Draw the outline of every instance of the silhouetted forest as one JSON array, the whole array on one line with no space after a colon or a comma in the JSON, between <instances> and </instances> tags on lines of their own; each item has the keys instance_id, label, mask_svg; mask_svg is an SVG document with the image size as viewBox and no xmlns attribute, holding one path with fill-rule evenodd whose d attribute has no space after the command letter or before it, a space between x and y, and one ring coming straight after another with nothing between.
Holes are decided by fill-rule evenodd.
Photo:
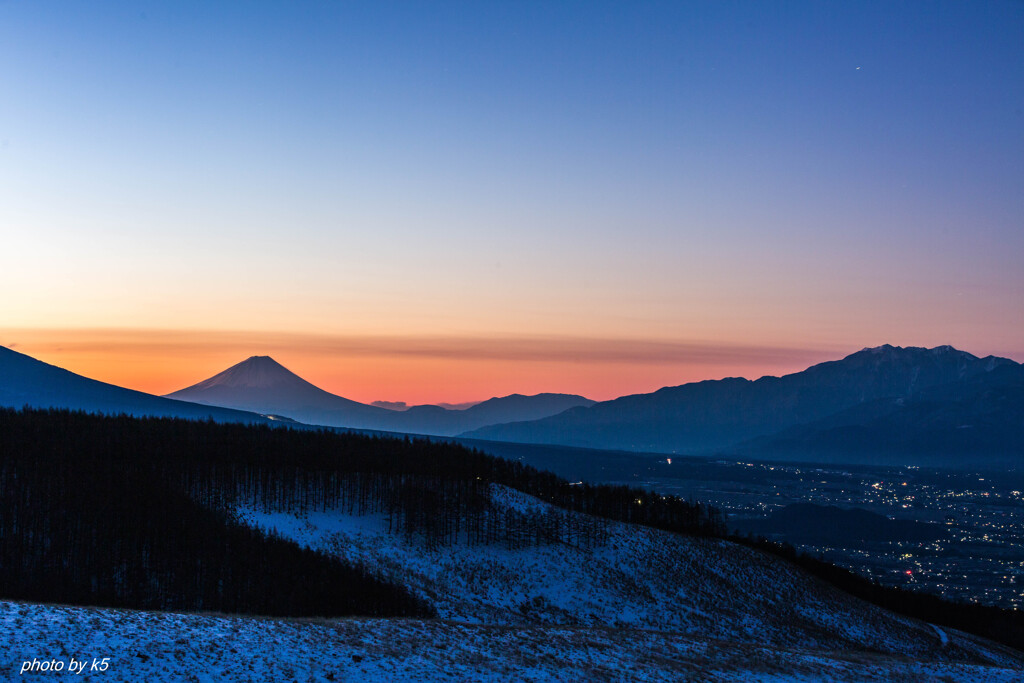
<instances>
[{"instance_id":1,"label":"silhouetted forest","mask_svg":"<svg viewBox=\"0 0 1024 683\"><path fill-rule=\"evenodd\" d=\"M727 538L722 515L712 507L627 486L572 484L554 474L449 443L312 430L155 418L105 417L78 412L0 409L0 598L160 609L207 610L278 615L431 615L433 607L364 570L234 522L233 513L241 507L265 512L340 509L357 514L385 514L392 533L413 536L430 545L501 543L510 549L554 542L588 547L604 543L609 519L699 536ZM841 589L892 611L971 632L1024 650L1024 613L955 603L932 596L880 586L853 573L797 552L792 546L732 537L736 541L779 555ZM490 484L502 484L553 504L558 509L532 514L494 505Z\"/></svg>"},{"instance_id":2,"label":"silhouetted forest","mask_svg":"<svg viewBox=\"0 0 1024 683\"><path fill-rule=\"evenodd\" d=\"M691 533L716 534L723 528L721 516L712 508L624 487L574 486L552 474L451 444L330 432L157 418L105 417L78 412L0 409L0 587L3 597L82 604L293 615L427 615L432 609L397 586L389 585L360 569L235 523L231 514L241 506L267 512L341 508L357 514L386 513L392 533L418 536L427 544L501 543L510 548L557 542L587 547L604 542L609 518ZM590 517L556 511L533 515L492 505L491 482L522 490L567 510L589 513Z\"/></svg>"},{"instance_id":3,"label":"silhouetted forest","mask_svg":"<svg viewBox=\"0 0 1024 683\"><path fill-rule=\"evenodd\" d=\"M190 422L93 417L78 413L0 410L0 590L4 598L155 609L208 610L276 615L430 615L432 609L397 586L389 585L360 569L233 522L224 508L200 504L182 486L191 459L205 457L202 448L176 460L168 455L177 447L188 447L172 435ZM216 449L237 450L227 441L195 422L198 429L192 436Z\"/></svg>"}]
</instances>

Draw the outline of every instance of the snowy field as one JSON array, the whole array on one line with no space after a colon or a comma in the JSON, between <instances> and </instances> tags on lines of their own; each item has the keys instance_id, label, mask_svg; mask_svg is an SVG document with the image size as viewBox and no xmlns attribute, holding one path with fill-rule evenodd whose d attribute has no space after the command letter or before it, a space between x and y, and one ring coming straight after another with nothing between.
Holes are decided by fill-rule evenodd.
<instances>
[{"instance_id":1,"label":"snowy field","mask_svg":"<svg viewBox=\"0 0 1024 683\"><path fill-rule=\"evenodd\" d=\"M239 518L312 547L360 562L386 577L401 582L436 606L440 619L372 619L300 620L147 612L0 602L0 680L48 680L80 677L108 681L818 681L1024 681L1024 655L959 632L892 615L830 588L771 556L719 541L690 538L646 528L610 522L606 541L590 549L558 544L510 551L500 544L429 548L420 540L387 533L383 516L352 516L330 510L301 516L239 510ZM494 487L491 494L498 508L546 511L546 504L507 488ZM33 662L63 667L62 671L32 671ZM70 673L71 660L86 667L82 673Z\"/></svg>"},{"instance_id":2,"label":"snowy field","mask_svg":"<svg viewBox=\"0 0 1024 683\"><path fill-rule=\"evenodd\" d=\"M324 622L141 612L0 602L0 632L5 646L0 661L0 679L32 681L86 679L117 682L210 681L740 681L909 681L1020 682L1021 669L950 663L923 663L878 654L784 649L755 644L693 639L671 633L590 627L469 625L438 620L341 619ZM86 661L85 673L47 672L19 674L21 667L34 659L50 662ZM110 657L106 671L89 671L92 661Z\"/></svg>"},{"instance_id":3,"label":"snowy field","mask_svg":"<svg viewBox=\"0 0 1024 683\"><path fill-rule=\"evenodd\" d=\"M966 635L891 614L825 585L775 557L723 541L699 539L633 525L610 523L607 543L589 550L559 544L510 551L500 544L486 546L461 544L431 549L420 542L388 533L382 516L350 516L329 511L299 517L289 514L259 514L242 510L242 519L314 548L360 562L389 579L400 582L435 605L441 618L490 625L551 625L590 626L668 631L691 637L771 645L780 648L869 651L935 661L976 661L1000 664L1014 661L1012 652ZM514 490L493 485L492 496L499 507L546 512L547 504Z\"/></svg>"}]
</instances>

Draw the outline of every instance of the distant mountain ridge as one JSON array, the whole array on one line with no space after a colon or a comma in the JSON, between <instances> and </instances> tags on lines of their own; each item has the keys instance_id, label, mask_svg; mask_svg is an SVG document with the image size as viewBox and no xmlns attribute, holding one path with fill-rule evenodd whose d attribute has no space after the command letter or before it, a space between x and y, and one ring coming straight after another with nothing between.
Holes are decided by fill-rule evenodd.
<instances>
[{"instance_id":1,"label":"distant mountain ridge","mask_svg":"<svg viewBox=\"0 0 1024 683\"><path fill-rule=\"evenodd\" d=\"M516 395L490 399L463 410L447 410L439 406L414 406L402 412L363 404L321 390L266 356L255 356L189 388L159 397L88 379L0 346L0 406L69 408L101 413L179 417L240 422L296 421L307 424L499 441L643 452L721 453L764 459L906 465L1018 467L1024 462L1024 364L992 356L981 358L945 345L931 349L887 345L868 349L782 377L764 377L755 381L738 378L698 382L599 403L578 396L558 394Z\"/></svg>"},{"instance_id":2,"label":"distant mountain ridge","mask_svg":"<svg viewBox=\"0 0 1024 683\"><path fill-rule=\"evenodd\" d=\"M983 463L987 466L1024 466L1024 365L1001 364L989 372L956 382L930 387L909 398L886 398L865 403L818 420L740 444L735 450L753 456L840 462L927 464Z\"/></svg>"},{"instance_id":3,"label":"distant mountain ridge","mask_svg":"<svg viewBox=\"0 0 1024 683\"><path fill-rule=\"evenodd\" d=\"M0 406L19 409L27 406L39 408L62 408L109 414L126 414L134 416L176 417L192 419L212 419L219 422L265 423L270 421L265 416L255 413L172 400L90 379L41 361L5 347L0 347Z\"/></svg>"},{"instance_id":4,"label":"distant mountain ridge","mask_svg":"<svg viewBox=\"0 0 1024 683\"><path fill-rule=\"evenodd\" d=\"M1024 425L1013 420L1021 406L1019 398L1014 401L1013 387L1020 387L1021 366L1010 359L992 357L980 358L949 346L927 348L884 346L864 349L837 361L829 361L783 377L763 377L755 381L738 378L705 381L661 389L653 393L628 396L535 421L485 427L463 435L471 438L637 451L703 453L734 451L755 452L759 457L810 459L844 453L843 436L823 437L807 448L793 450L769 437L851 411L850 425L890 416L897 407L912 405L926 413L925 402L946 404L944 410L953 410L949 403L959 401L962 409L969 409L974 393L986 391L991 380L1006 376L1003 392L1011 407L995 415L1000 436L985 447L1020 452L1024 445ZM894 456L907 450L894 442L886 453ZM845 457L859 460L864 454L847 450Z\"/></svg>"},{"instance_id":5,"label":"distant mountain ridge","mask_svg":"<svg viewBox=\"0 0 1024 683\"><path fill-rule=\"evenodd\" d=\"M400 411L361 403L325 391L308 382L267 356L254 356L204 381L167 395L168 398L284 416L307 424L443 436L451 436L490 424L535 419L552 415L573 407L595 403L583 397L563 394L514 395L489 399L462 410L450 410L434 405L413 406Z\"/></svg>"}]
</instances>

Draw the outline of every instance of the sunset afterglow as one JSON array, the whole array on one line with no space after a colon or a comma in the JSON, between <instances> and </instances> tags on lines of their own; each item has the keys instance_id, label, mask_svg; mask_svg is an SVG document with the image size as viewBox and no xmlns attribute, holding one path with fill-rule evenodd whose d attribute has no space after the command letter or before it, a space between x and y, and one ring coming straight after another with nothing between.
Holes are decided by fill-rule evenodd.
<instances>
[{"instance_id":1,"label":"sunset afterglow","mask_svg":"<svg viewBox=\"0 0 1024 683\"><path fill-rule=\"evenodd\" d=\"M1024 231L1021 4L996 2L908 7L868 3L806 3L798 14L758 3L541 4L519 12L493 3L420 5L136 3L5 3L0 6L0 309L0 344L80 374L156 394L179 390L252 355L270 355L317 386L359 401L459 402L512 393L572 392L600 400L706 378L781 374L878 344L941 345L1024 360Z\"/></svg>"}]
</instances>

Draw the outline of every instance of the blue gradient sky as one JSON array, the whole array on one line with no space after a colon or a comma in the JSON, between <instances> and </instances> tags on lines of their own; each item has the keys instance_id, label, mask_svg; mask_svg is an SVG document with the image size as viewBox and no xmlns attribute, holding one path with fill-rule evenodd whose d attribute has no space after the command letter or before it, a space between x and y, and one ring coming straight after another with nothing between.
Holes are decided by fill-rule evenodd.
<instances>
[{"instance_id":1,"label":"blue gradient sky","mask_svg":"<svg viewBox=\"0 0 1024 683\"><path fill-rule=\"evenodd\" d=\"M712 376L788 371L873 344L955 345L979 354L1024 355L1024 3L554 3L2 3L0 7L0 282L0 342L89 375L152 391L173 391L276 343L275 357L331 390L364 400L467 400L507 391L580 391L601 398ZM190 344L158 358L144 339L182 339ZM367 340L387 340L373 358L343 349L365 348ZM488 346L487 358L457 359L472 344ZM710 365L707 350L736 350ZM524 338L537 355L522 359ZM110 338L109 351L87 341Z\"/></svg>"}]
</instances>

